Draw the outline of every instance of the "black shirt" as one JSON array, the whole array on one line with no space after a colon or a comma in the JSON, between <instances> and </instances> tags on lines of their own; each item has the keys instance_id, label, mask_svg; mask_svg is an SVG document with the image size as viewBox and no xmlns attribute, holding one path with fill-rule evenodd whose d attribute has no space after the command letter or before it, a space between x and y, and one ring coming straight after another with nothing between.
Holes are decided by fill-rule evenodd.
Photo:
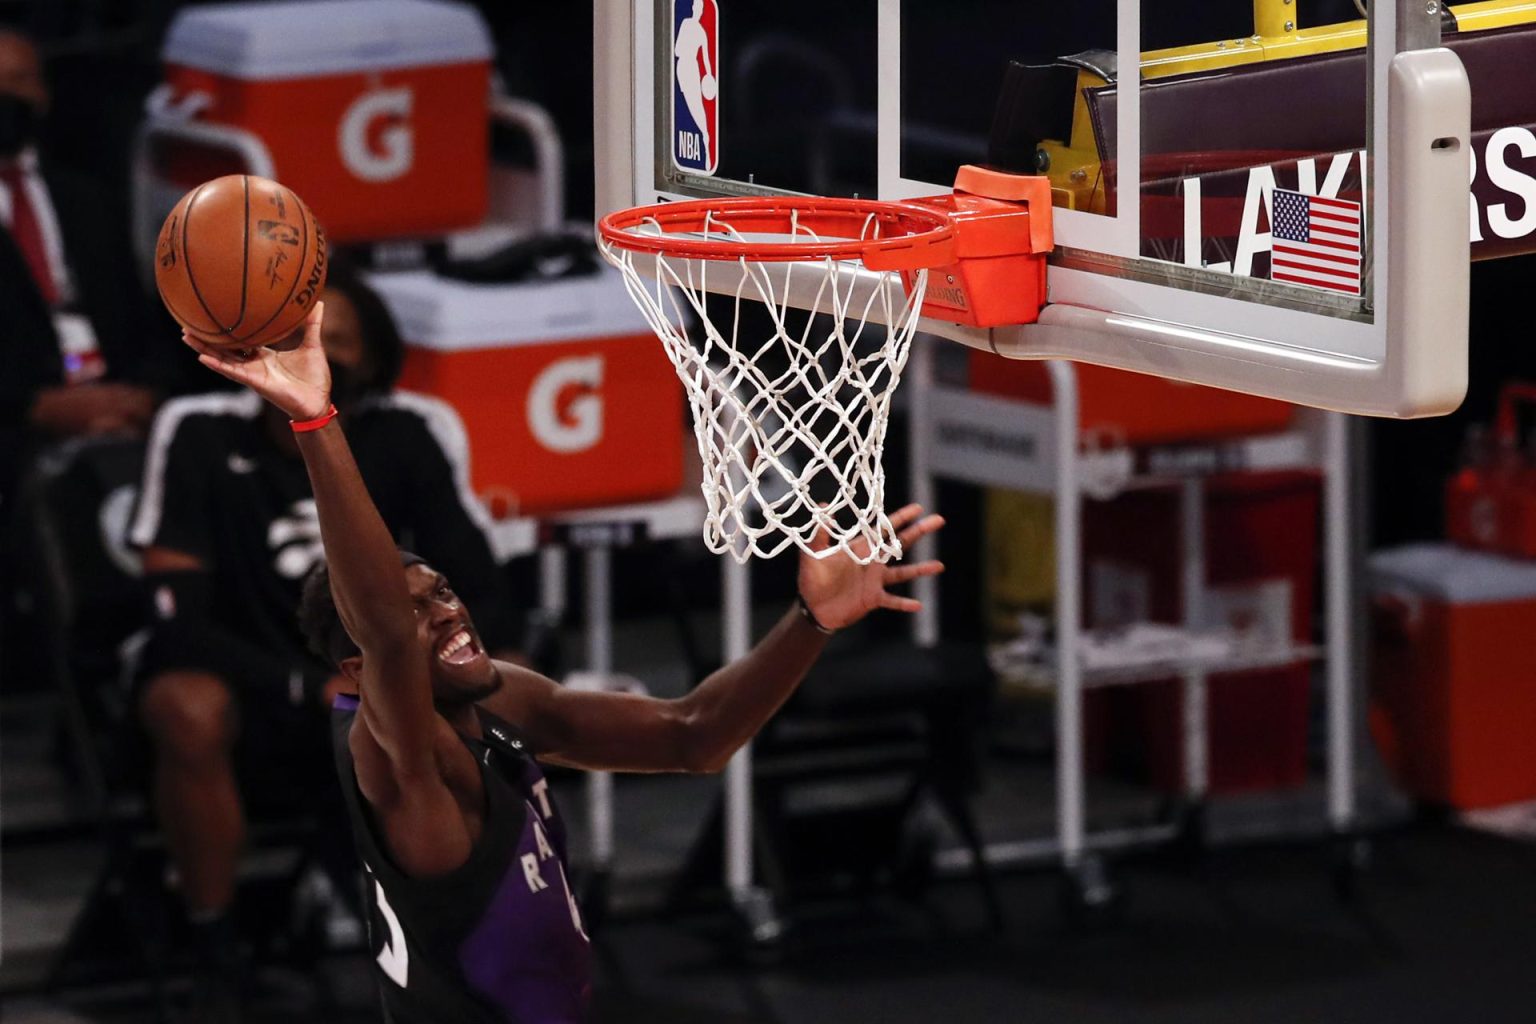
<instances>
[{"instance_id":1,"label":"black shirt","mask_svg":"<svg viewBox=\"0 0 1536 1024\"><path fill-rule=\"evenodd\" d=\"M486 806L482 832L464 865L445 875L412 879L395 868L376 833L372 813L358 788L348 739L358 707L356 699L340 698L332 719L334 751L357 851L367 870L364 888L371 953L387 1021L398 1024L576 1024L582 1018L590 987L590 945L566 875L566 833L543 776L516 727L478 707L484 739L461 738L481 767Z\"/></svg>"},{"instance_id":2,"label":"black shirt","mask_svg":"<svg viewBox=\"0 0 1536 1024\"><path fill-rule=\"evenodd\" d=\"M190 616L224 627L223 641L241 645L243 658L269 661L268 674L282 670L276 685L284 685L294 669L324 674L308 653L295 616L303 579L322 554L318 515L303 460L279 451L266 432L262 400L252 392L204 394L174 400L163 407L152 429L141 490L129 537L134 546L168 548L197 557L208 570L206 608L158 608L162 631ZM345 420L346 432L367 488L398 543L415 551L451 579L490 649L514 644L516 628L503 581L487 542L487 514L468 488L468 447L461 421L446 403L424 396L400 392L362 402Z\"/></svg>"}]
</instances>

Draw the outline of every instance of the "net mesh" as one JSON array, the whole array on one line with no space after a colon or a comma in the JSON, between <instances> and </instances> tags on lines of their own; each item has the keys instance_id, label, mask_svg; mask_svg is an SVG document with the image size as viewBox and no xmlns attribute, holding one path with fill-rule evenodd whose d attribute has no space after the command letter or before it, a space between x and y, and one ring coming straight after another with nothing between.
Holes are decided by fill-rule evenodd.
<instances>
[{"instance_id":1,"label":"net mesh","mask_svg":"<svg viewBox=\"0 0 1536 1024\"><path fill-rule=\"evenodd\" d=\"M605 257L620 270L631 295L662 342L688 394L703 471L702 488L707 507L704 539L711 550L737 558L770 557L793 545L818 558L842 551L861 563L899 559L902 548L886 514L882 455L893 395L906 363L926 281L926 271L918 271L909 294L897 272L870 272L856 260L822 259L765 262L747 257L725 260L642 254L600 238ZM711 216L694 236L746 241L724 218ZM774 241L821 240L795 221L789 237ZM653 219L631 228L636 235L664 233ZM881 230L873 217L863 227L870 238Z\"/></svg>"}]
</instances>

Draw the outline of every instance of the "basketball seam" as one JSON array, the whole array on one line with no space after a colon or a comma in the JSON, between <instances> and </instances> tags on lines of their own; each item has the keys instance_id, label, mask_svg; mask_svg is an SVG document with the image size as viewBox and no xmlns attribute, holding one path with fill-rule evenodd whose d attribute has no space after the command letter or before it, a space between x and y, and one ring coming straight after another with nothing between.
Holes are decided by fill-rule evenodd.
<instances>
[{"instance_id":1,"label":"basketball seam","mask_svg":"<svg viewBox=\"0 0 1536 1024\"><path fill-rule=\"evenodd\" d=\"M243 321L247 306L249 274L250 208L249 203L249 175L242 175L243 201L243 217L242 221L243 235L241 286L241 296L239 312L233 325L238 325Z\"/></svg>"},{"instance_id":2,"label":"basketball seam","mask_svg":"<svg viewBox=\"0 0 1536 1024\"><path fill-rule=\"evenodd\" d=\"M182 247L183 259L186 265L186 273L187 279L199 304L214 326L213 332L229 336L230 330L222 326L220 319L214 314L203 298L191 265L190 250L187 244L187 238L192 210L201 191L206 187L206 183L196 189L187 203L182 222Z\"/></svg>"},{"instance_id":3,"label":"basketball seam","mask_svg":"<svg viewBox=\"0 0 1536 1024\"><path fill-rule=\"evenodd\" d=\"M261 333L279 316L286 307L304 274L304 266L302 258L289 289L283 300L265 323L235 341L242 342ZM300 246L301 253L307 252L310 216L309 211L293 190L280 185L286 191L301 214L300 220L303 233Z\"/></svg>"}]
</instances>

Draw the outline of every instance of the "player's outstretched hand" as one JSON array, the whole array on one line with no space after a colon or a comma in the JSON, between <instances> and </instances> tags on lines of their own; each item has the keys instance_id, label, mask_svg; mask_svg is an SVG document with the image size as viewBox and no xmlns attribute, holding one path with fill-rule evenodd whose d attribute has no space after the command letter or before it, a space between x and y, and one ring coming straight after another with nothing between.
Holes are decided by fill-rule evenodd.
<instances>
[{"instance_id":1,"label":"player's outstretched hand","mask_svg":"<svg viewBox=\"0 0 1536 1024\"><path fill-rule=\"evenodd\" d=\"M877 607L912 613L922 608L919 600L890 593L887 588L921 577L937 575L944 570L941 562L933 560L912 564L859 563L844 553L818 558L802 553L799 570L799 591L816 620L828 629L839 629L855 623ZM919 539L940 529L945 523L940 515L924 515L921 506L911 503L892 514L890 520L905 551ZM824 550L829 541L823 530L813 541L813 548ZM867 543L858 540L859 555L867 554Z\"/></svg>"},{"instance_id":2,"label":"player's outstretched hand","mask_svg":"<svg viewBox=\"0 0 1536 1024\"><path fill-rule=\"evenodd\" d=\"M325 414L330 406L331 377L322 342L323 302L317 302L304 323L298 344L241 349L213 345L184 330L183 341L196 352L202 364L230 379L250 388L296 421L314 419Z\"/></svg>"}]
</instances>

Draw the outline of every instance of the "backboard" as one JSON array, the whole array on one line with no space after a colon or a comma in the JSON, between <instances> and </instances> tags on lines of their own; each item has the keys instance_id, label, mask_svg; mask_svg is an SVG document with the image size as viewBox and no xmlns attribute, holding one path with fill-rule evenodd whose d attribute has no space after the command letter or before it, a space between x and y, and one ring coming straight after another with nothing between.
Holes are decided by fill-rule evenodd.
<instances>
[{"instance_id":1,"label":"backboard","mask_svg":"<svg viewBox=\"0 0 1536 1024\"><path fill-rule=\"evenodd\" d=\"M1466 391L1470 92L1462 62L1441 44L1441 6L1428 0L1370 0L1368 19L1327 22L1355 8L1338 0L1260 0L1219 6L1198 0L844 0L836 4L766 4L734 0L609 0L596 4L597 211L690 198L787 192L899 200L949 191L959 165L982 164L1050 176L1056 246L1048 270L1049 303L1035 324L981 330L924 318L921 330L1018 358L1071 358L1344 411L1395 416L1433 415L1454 409Z\"/></svg>"}]
</instances>

